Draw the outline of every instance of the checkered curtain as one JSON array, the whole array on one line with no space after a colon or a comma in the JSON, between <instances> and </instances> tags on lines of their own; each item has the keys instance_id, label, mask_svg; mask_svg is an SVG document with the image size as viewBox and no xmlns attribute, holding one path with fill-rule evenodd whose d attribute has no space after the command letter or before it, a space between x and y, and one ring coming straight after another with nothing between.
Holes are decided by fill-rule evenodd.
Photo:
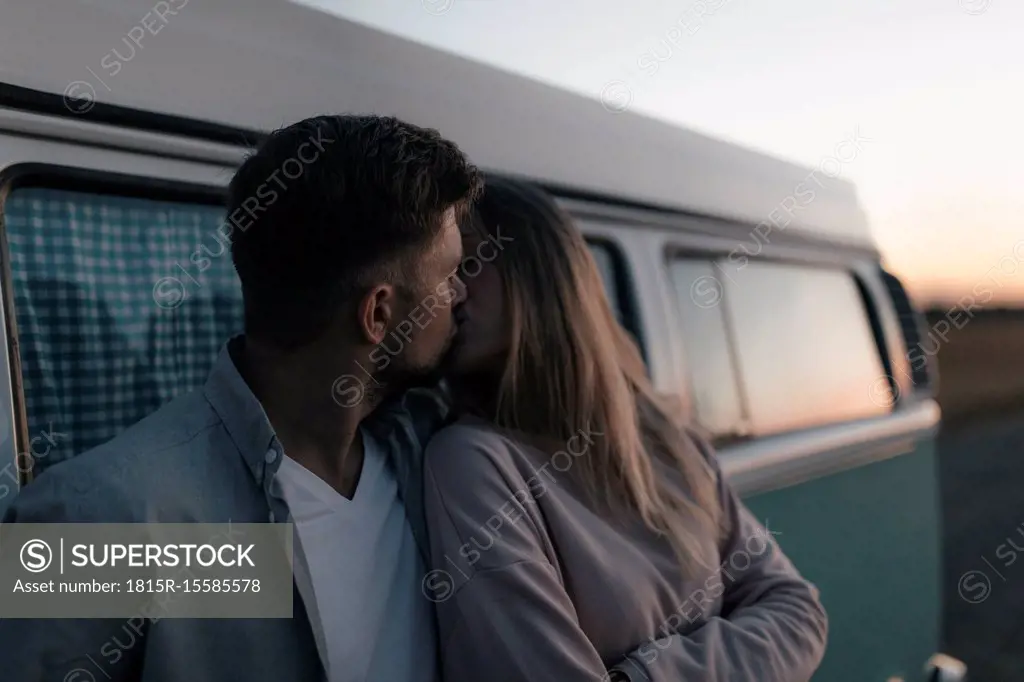
<instances>
[{"instance_id":1,"label":"checkered curtain","mask_svg":"<svg viewBox=\"0 0 1024 682\"><path fill-rule=\"evenodd\" d=\"M175 396L201 386L223 342L242 328L241 295L229 250L215 233L224 212L218 207L38 188L15 189L3 206L10 255L26 409L31 437L53 431L62 434L48 455L36 459L35 472L107 441Z\"/></svg>"}]
</instances>

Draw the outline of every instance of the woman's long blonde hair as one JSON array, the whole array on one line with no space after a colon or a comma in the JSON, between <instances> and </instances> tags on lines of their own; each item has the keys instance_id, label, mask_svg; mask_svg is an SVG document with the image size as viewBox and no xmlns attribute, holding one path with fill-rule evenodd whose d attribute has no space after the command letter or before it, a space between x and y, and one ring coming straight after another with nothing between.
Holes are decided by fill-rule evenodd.
<instances>
[{"instance_id":1,"label":"woman's long blonde hair","mask_svg":"<svg viewBox=\"0 0 1024 682\"><path fill-rule=\"evenodd\" d=\"M503 279L506 310L511 322L510 349L490 414L497 427L528 434L551 443L565 443L582 432L603 434L590 439L584 455L573 458L570 474L582 483L594 502L612 511L626 509L636 514L652 531L667 536L684 570L711 565L715 558L709 555L722 531L721 505L712 471L670 406L654 392L638 347L614 316L597 267L586 243L568 215L544 191L517 180L489 179L472 222L485 238L500 235L503 249L493 262ZM655 458L661 458L681 471L687 490L683 493L656 474Z\"/></svg>"}]
</instances>

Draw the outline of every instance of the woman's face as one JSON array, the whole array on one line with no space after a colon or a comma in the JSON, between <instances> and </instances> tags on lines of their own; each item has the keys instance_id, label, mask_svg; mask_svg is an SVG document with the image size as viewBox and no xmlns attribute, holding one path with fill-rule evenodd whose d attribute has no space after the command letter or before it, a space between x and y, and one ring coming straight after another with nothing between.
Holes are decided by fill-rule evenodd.
<instances>
[{"instance_id":1,"label":"woman's face","mask_svg":"<svg viewBox=\"0 0 1024 682\"><path fill-rule=\"evenodd\" d=\"M450 356L449 369L456 376L481 373L495 373L503 367L509 348L509 325L505 303L503 282L494 261L503 256L494 239L483 238L469 227L462 232L464 257L460 277L466 286L466 300L455 312L458 333Z\"/></svg>"}]
</instances>

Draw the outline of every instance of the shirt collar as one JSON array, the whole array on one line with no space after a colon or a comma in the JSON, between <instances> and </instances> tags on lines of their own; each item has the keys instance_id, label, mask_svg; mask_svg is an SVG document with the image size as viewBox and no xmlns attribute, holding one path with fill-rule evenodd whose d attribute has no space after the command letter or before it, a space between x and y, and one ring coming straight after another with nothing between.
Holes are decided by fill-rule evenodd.
<instances>
[{"instance_id":1,"label":"shirt collar","mask_svg":"<svg viewBox=\"0 0 1024 682\"><path fill-rule=\"evenodd\" d=\"M280 465L282 453L272 426L261 404L240 374L232 356L244 342L244 337L240 335L232 338L222 347L204 386L204 393L213 410L217 413L227 431L256 479L260 482L265 467L271 464L275 468ZM274 458L270 457L270 451L274 451Z\"/></svg>"}]
</instances>

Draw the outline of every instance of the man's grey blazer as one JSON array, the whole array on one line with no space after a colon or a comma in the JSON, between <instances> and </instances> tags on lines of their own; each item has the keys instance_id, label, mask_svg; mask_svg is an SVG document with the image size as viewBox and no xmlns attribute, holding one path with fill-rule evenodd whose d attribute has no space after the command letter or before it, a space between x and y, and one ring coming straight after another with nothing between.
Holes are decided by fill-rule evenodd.
<instances>
[{"instance_id":1,"label":"man's grey blazer","mask_svg":"<svg viewBox=\"0 0 1024 682\"><path fill-rule=\"evenodd\" d=\"M234 339L224 346L203 388L176 399L104 445L50 468L21 491L3 518L3 523L154 522L241 523L288 522L290 517L276 474L284 453L263 410L236 369L230 350L238 341ZM322 629L314 600L301 599L309 584L298 538L295 534L294 612L292 619L188 619L0 620L0 678L7 682L97 682L107 681L182 682L304 682L324 679ZM445 418L446 406L436 393L414 389L392 404L380 407L366 425L386 448L422 556L428 549L422 509L422 453L427 440ZM436 660L424 662L436 679Z\"/></svg>"}]
</instances>

